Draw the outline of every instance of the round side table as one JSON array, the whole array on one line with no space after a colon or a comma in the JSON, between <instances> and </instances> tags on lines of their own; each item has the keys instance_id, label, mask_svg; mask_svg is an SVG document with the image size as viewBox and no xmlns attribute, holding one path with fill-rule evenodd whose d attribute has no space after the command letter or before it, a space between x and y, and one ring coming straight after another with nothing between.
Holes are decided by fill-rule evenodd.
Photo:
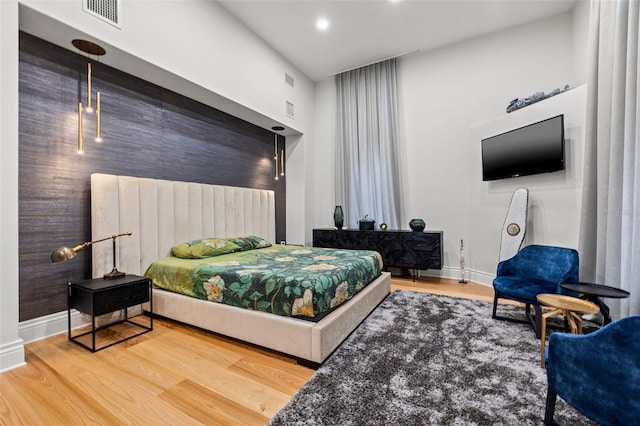
<instances>
[{"instance_id":1,"label":"round side table","mask_svg":"<svg viewBox=\"0 0 640 426\"><path fill-rule=\"evenodd\" d=\"M582 294L585 299L596 304L599 308L603 316L603 322L602 327L608 324L612 321L609 312L609 308L601 298L625 298L630 296L630 293L624 290L604 285L584 282L579 282L577 283L561 283L560 288Z\"/></svg>"},{"instance_id":2,"label":"round side table","mask_svg":"<svg viewBox=\"0 0 640 426\"><path fill-rule=\"evenodd\" d=\"M569 325L571 333L576 334L582 334L582 320L579 315L588 314L594 314L600 311L599 307L594 303L581 299L569 296L556 294L539 294L536 299L543 305L554 309L543 314L541 318L541 365L544 369L544 355L546 340L546 324L547 318L560 314L563 315Z\"/></svg>"}]
</instances>

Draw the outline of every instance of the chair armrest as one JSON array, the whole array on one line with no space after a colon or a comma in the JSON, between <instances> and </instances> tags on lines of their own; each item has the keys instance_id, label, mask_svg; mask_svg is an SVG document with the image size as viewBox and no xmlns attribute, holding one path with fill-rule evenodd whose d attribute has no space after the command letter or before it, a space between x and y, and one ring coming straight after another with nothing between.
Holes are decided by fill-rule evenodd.
<instances>
[{"instance_id":1,"label":"chair armrest","mask_svg":"<svg viewBox=\"0 0 640 426\"><path fill-rule=\"evenodd\" d=\"M517 255L513 257L505 260L498 263L496 276L507 276L514 275L518 276L521 272L519 266L520 261Z\"/></svg>"}]
</instances>

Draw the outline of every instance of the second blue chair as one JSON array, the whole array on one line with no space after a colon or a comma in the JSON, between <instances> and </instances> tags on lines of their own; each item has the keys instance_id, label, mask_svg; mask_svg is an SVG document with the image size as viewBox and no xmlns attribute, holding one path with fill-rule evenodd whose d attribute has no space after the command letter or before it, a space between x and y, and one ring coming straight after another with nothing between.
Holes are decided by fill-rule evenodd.
<instances>
[{"instance_id":1,"label":"second blue chair","mask_svg":"<svg viewBox=\"0 0 640 426\"><path fill-rule=\"evenodd\" d=\"M548 387L544 425L556 424L553 420L557 396L591 419L603 425L614 425L627 426L640 424L640 340L639 336L640 324L640 316L633 316L617 320L594 332L586 335L576 335L565 333L553 333L550 337L546 360Z\"/></svg>"}]
</instances>

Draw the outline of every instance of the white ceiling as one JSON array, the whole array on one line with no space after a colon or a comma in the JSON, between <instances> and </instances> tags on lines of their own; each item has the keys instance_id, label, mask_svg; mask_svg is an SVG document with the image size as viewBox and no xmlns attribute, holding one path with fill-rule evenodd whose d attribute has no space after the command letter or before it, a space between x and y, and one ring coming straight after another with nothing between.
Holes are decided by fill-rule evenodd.
<instances>
[{"instance_id":1,"label":"white ceiling","mask_svg":"<svg viewBox=\"0 0 640 426\"><path fill-rule=\"evenodd\" d=\"M460 41L570 11L577 0L218 0L220 4L311 79L317 82L333 74L418 50L422 52ZM325 32L316 29L315 24L319 17L325 17L331 24Z\"/></svg>"}]
</instances>

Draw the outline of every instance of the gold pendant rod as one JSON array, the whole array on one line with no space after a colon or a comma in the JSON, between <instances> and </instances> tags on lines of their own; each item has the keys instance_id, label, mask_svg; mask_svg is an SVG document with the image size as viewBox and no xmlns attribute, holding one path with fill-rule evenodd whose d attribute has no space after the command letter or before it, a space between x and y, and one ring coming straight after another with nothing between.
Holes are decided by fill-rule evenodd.
<instances>
[{"instance_id":1,"label":"gold pendant rod","mask_svg":"<svg viewBox=\"0 0 640 426\"><path fill-rule=\"evenodd\" d=\"M277 141L277 135L278 134L274 133L274 159L278 160L277 159L278 157L277 148L278 150Z\"/></svg>"},{"instance_id":2,"label":"gold pendant rod","mask_svg":"<svg viewBox=\"0 0 640 426\"><path fill-rule=\"evenodd\" d=\"M83 152L83 109L81 101L78 105L78 154L82 154Z\"/></svg>"},{"instance_id":3,"label":"gold pendant rod","mask_svg":"<svg viewBox=\"0 0 640 426\"><path fill-rule=\"evenodd\" d=\"M92 102L92 77L91 62L88 62L87 79L87 99L88 101L86 110L87 112L91 112L93 111Z\"/></svg>"},{"instance_id":4,"label":"gold pendant rod","mask_svg":"<svg viewBox=\"0 0 640 426\"><path fill-rule=\"evenodd\" d=\"M284 176L285 175L284 168L284 150L281 150L280 159L281 163L280 170L280 176Z\"/></svg>"},{"instance_id":5,"label":"gold pendant rod","mask_svg":"<svg viewBox=\"0 0 640 426\"><path fill-rule=\"evenodd\" d=\"M95 141L98 142L102 142L101 133L101 92L97 91L96 106L96 136Z\"/></svg>"},{"instance_id":6,"label":"gold pendant rod","mask_svg":"<svg viewBox=\"0 0 640 426\"><path fill-rule=\"evenodd\" d=\"M279 179L278 174L278 162L277 157L275 160L274 158L274 162L275 170L274 179L277 180Z\"/></svg>"}]
</instances>

